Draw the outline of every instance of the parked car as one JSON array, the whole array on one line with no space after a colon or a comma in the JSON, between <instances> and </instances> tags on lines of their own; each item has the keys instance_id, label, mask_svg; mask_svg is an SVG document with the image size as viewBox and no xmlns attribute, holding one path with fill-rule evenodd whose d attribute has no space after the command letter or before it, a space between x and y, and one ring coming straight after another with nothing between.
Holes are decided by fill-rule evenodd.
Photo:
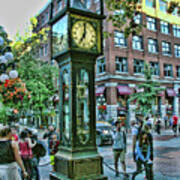
<instances>
[{"instance_id":1,"label":"parked car","mask_svg":"<svg viewBox=\"0 0 180 180\"><path fill-rule=\"evenodd\" d=\"M111 124L110 124L107 122L101 121L97 121L96 126L96 142L97 146L100 146L106 144L112 144L112 128Z\"/></svg>"}]
</instances>

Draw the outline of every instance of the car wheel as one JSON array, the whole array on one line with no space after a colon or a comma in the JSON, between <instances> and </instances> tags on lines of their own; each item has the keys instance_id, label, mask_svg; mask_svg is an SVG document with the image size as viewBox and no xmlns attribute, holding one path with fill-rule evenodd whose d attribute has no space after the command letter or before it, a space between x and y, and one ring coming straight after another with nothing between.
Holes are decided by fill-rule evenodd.
<instances>
[{"instance_id":1,"label":"car wheel","mask_svg":"<svg viewBox=\"0 0 180 180\"><path fill-rule=\"evenodd\" d=\"M97 146L101 146L102 145L102 141L101 136L97 136L96 139L96 144Z\"/></svg>"}]
</instances>

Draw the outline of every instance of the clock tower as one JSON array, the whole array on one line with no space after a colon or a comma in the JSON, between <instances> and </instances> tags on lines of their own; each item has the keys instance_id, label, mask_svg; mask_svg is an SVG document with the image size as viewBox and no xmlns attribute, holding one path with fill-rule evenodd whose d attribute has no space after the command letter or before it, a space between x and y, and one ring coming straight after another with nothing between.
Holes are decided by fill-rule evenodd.
<instances>
[{"instance_id":1,"label":"clock tower","mask_svg":"<svg viewBox=\"0 0 180 180\"><path fill-rule=\"evenodd\" d=\"M58 62L59 68L59 95L60 99L59 103L60 135L60 145L59 150L55 157L55 172L51 173L51 180L62 179L68 179L66 180L74 179L78 180L87 179L91 180L96 179L103 180L107 179L103 174L102 157L97 153L96 138L95 95L95 63L98 56L102 54L102 20L104 19L103 10L103 0L61 0L59 13L54 16L53 17L55 5L53 0L51 3L51 18L50 22L51 28L52 59L54 59Z\"/></svg>"}]
</instances>

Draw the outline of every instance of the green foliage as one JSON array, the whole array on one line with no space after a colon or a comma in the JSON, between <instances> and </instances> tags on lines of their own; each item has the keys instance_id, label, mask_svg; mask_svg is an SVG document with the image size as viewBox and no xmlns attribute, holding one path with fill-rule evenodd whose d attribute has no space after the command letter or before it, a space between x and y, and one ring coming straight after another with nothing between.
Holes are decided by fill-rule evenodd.
<instances>
[{"instance_id":1,"label":"green foliage","mask_svg":"<svg viewBox=\"0 0 180 180\"><path fill-rule=\"evenodd\" d=\"M13 52L17 58L17 67L19 74L20 78L25 82L26 82L26 87L29 92L30 92L30 96L26 97L26 99L24 103L20 106L23 111L32 110L34 110L34 112L38 112L42 115L44 111L52 105L52 100L50 99L55 93L56 89L54 79L57 79L58 73L58 68L46 62L45 62L41 59L39 59L37 54L43 43L47 43L48 30L47 28L43 29L38 33L36 33L32 32L32 29L36 26L37 22L36 19L32 18L30 23L32 23L25 36L21 36L17 35L16 37L16 41L13 43L12 48Z\"/></svg>"},{"instance_id":2,"label":"green foliage","mask_svg":"<svg viewBox=\"0 0 180 180\"><path fill-rule=\"evenodd\" d=\"M119 0L121 1L113 0L105 0L106 6L109 11L108 14L107 20L111 21L113 26L122 31L123 29L125 37L127 37L131 34L138 34L141 30L143 26L141 25L143 24L137 24L134 19L135 16L138 15L138 11L141 10L141 5L139 2L139 0Z\"/></svg>"},{"instance_id":3,"label":"green foliage","mask_svg":"<svg viewBox=\"0 0 180 180\"><path fill-rule=\"evenodd\" d=\"M135 102L136 107L135 112L142 114L145 118L148 115L153 113L153 105L155 104L155 100L156 100L158 94L164 90L164 88L160 88L160 83L153 81L152 76L152 72L148 64L145 64L145 69L144 73L145 77L145 82L138 85L137 86L138 89L143 91L134 93L130 96L130 100L131 102Z\"/></svg>"}]
</instances>

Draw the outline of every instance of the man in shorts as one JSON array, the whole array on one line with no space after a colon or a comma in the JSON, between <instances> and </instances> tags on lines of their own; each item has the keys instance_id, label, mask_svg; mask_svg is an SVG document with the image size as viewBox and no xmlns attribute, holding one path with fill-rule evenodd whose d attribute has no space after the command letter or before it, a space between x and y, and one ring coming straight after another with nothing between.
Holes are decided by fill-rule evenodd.
<instances>
[{"instance_id":1,"label":"man in shorts","mask_svg":"<svg viewBox=\"0 0 180 180\"><path fill-rule=\"evenodd\" d=\"M124 174L125 173L126 173L125 155L126 153L126 135L125 131L122 130L122 126L123 126L122 122L118 121L116 121L115 124L116 129L112 136L113 138L113 146L114 160L114 164L116 172L116 177L120 176L119 175L118 166L118 164L119 158L120 160Z\"/></svg>"}]
</instances>

